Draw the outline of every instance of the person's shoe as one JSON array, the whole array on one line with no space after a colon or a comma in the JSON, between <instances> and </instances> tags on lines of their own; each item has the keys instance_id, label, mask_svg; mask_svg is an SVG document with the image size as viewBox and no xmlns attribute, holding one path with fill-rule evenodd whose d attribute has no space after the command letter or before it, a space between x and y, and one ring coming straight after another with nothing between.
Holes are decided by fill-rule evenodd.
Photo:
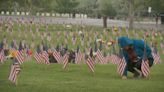
<instances>
[{"instance_id":1,"label":"person's shoe","mask_svg":"<svg viewBox=\"0 0 164 92\"><path fill-rule=\"evenodd\" d=\"M127 79L127 76L122 76L122 79L125 80Z\"/></svg>"},{"instance_id":2,"label":"person's shoe","mask_svg":"<svg viewBox=\"0 0 164 92\"><path fill-rule=\"evenodd\" d=\"M134 70L134 76L132 77L137 78L141 78L142 76L142 72L136 68L134 68L135 72Z\"/></svg>"}]
</instances>

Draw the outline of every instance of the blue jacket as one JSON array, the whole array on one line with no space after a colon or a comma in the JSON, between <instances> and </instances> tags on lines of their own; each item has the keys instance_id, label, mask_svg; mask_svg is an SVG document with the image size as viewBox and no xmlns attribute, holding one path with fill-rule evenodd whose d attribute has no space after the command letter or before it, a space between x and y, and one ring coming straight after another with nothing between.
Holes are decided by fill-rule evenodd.
<instances>
[{"instance_id":1,"label":"blue jacket","mask_svg":"<svg viewBox=\"0 0 164 92\"><path fill-rule=\"evenodd\" d=\"M142 40L130 39L127 37L120 37L119 36L118 41L120 48L124 48L125 46L132 45L133 46L136 53L138 57L140 57L142 60L144 53L145 42ZM151 49L146 43L146 54L147 58L152 58ZM126 63L130 62L130 60L128 56L127 51L126 53L123 49L123 54L126 60ZM127 75L127 66L125 69L124 75ZM148 61L153 62L153 60L149 61L151 60Z\"/></svg>"}]
</instances>

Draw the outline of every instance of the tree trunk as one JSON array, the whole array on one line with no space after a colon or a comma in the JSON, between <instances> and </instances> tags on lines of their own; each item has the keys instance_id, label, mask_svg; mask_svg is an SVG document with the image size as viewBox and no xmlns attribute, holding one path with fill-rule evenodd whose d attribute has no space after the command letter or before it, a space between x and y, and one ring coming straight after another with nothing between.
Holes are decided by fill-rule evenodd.
<instances>
[{"instance_id":1,"label":"tree trunk","mask_svg":"<svg viewBox=\"0 0 164 92\"><path fill-rule=\"evenodd\" d=\"M134 25L134 0L129 0L129 28L132 29L133 29Z\"/></svg>"},{"instance_id":2,"label":"tree trunk","mask_svg":"<svg viewBox=\"0 0 164 92\"><path fill-rule=\"evenodd\" d=\"M104 16L103 19L103 27L106 28L107 28L107 16Z\"/></svg>"}]
</instances>

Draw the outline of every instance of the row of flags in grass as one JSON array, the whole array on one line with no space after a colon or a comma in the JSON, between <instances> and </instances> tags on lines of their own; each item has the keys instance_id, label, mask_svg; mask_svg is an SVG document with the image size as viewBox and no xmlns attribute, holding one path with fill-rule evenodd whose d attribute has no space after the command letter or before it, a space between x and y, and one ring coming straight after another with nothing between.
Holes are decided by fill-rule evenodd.
<instances>
[{"instance_id":1,"label":"row of flags in grass","mask_svg":"<svg viewBox=\"0 0 164 92\"><path fill-rule=\"evenodd\" d=\"M109 59L113 64L117 64L117 71L122 77L127 64L126 63L125 59L123 55L122 51L121 49L120 55L112 54L114 55L106 55L108 56L104 57L101 51L99 49L96 54L96 58L100 61L101 64L104 64L108 63ZM10 72L9 79L11 82L16 84L16 82L18 75L20 71L20 66L25 60L25 58L23 56L23 51L18 51L17 54L16 58L18 61L18 63L16 64L11 65L11 68ZM50 64L49 60L49 56L47 52L45 51L41 52L43 53L37 53L37 51L34 55L34 59L35 58L38 64L41 63L47 64L48 65ZM56 49L53 53L54 58L58 61L59 64L63 64L63 68L64 70L67 66L69 62L68 61L69 56L67 52L63 57L62 57L58 51L57 53ZM148 60L146 56L145 49L144 50L144 57L142 61L141 68L141 69L143 76L148 77L150 72ZM94 58L90 56L86 59L86 63L90 71L94 73L95 71L95 65L96 63ZM80 63L84 57L84 55L79 49L78 53L76 53L75 63L77 64L81 64ZM159 54L154 52L157 52L153 50L152 52L154 59L154 64L156 64L161 63ZM0 53L0 58L1 62L3 61L5 57L3 49Z\"/></svg>"}]
</instances>

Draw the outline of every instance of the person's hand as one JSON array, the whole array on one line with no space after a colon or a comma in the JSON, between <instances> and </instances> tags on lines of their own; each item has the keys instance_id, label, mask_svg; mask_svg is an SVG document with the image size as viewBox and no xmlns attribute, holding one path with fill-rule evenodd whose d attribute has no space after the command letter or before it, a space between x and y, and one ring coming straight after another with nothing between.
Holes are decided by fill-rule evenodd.
<instances>
[{"instance_id":1,"label":"person's hand","mask_svg":"<svg viewBox=\"0 0 164 92\"><path fill-rule=\"evenodd\" d=\"M122 76L122 79L125 80L127 79L127 76Z\"/></svg>"}]
</instances>

